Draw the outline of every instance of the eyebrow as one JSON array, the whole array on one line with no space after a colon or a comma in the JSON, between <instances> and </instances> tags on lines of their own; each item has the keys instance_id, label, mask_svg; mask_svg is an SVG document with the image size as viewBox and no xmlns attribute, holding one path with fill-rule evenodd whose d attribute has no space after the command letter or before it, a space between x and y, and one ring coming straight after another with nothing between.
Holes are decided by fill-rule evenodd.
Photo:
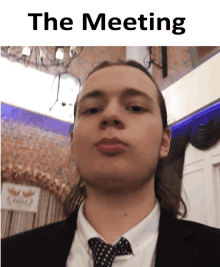
<instances>
[{"instance_id":1,"label":"eyebrow","mask_svg":"<svg viewBox=\"0 0 220 267\"><path fill-rule=\"evenodd\" d=\"M125 88L122 93L122 96L125 97L139 96L143 97L149 102L153 103L153 98L149 95L146 93L145 93L133 88ZM101 90L98 89L86 94L79 100L79 104L80 104L85 101L85 100L90 99L104 98L107 94L107 93Z\"/></svg>"}]
</instances>

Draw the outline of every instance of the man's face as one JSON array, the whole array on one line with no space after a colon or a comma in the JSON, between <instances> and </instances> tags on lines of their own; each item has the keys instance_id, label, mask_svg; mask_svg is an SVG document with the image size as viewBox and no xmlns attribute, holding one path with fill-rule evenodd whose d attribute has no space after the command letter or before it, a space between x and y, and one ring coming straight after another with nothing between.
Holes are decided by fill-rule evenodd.
<instances>
[{"instance_id":1,"label":"man's face","mask_svg":"<svg viewBox=\"0 0 220 267\"><path fill-rule=\"evenodd\" d=\"M162 122L158 100L157 90L154 84L148 76L143 72L136 68L128 66L113 66L106 67L93 73L87 80L84 85L78 99L78 105L72 138L72 146L76 164L80 174L88 186L107 192L134 189L148 182L153 178L159 158L165 157L169 149L169 134L163 133ZM119 143L111 138L116 138L122 141L124 144ZM104 138L107 138L104 143L96 144ZM94 92L99 91L91 95L87 95Z\"/></svg>"}]
</instances>

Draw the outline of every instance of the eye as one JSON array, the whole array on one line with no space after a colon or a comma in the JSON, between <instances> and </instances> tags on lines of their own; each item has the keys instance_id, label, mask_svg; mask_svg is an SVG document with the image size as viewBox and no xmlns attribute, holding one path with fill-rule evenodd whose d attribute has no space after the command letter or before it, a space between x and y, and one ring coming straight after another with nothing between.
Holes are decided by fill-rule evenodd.
<instances>
[{"instance_id":1,"label":"eye","mask_svg":"<svg viewBox=\"0 0 220 267\"><path fill-rule=\"evenodd\" d=\"M91 115L96 113L101 110L99 109L101 108L94 107L92 108L88 109L82 113L84 114Z\"/></svg>"},{"instance_id":2,"label":"eye","mask_svg":"<svg viewBox=\"0 0 220 267\"><path fill-rule=\"evenodd\" d=\"M133 112L138 113L148 111L144 108L139 106L131 106L127 108L129 110Z\"/></svg>"}]
</instances>

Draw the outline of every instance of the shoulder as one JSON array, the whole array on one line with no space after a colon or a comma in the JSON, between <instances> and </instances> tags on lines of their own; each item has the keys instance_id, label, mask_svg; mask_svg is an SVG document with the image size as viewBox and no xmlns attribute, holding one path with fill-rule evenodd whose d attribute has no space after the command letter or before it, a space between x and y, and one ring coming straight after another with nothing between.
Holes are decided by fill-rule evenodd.
<instances>
[{"instance_id":1,"label":"shoulder","mask_svg":"<svg viewBox=\"0 0 220 267\"><path fill-rule=\"evenodd\" d=\"M38 227L34 229L21 233L2 239L1 243L2 245L3 250L4 248L14 246L12 247L24 245L28 246L30 244L41 242L46 236L52 232L59 230L62 226L63 223L64 225L64 221L60 221L60 222L53 223L45 226Z\"/></svg>"},{"instance_id":2,"label":"shoulder","mask_svg":"<svg viewBox=\"0 0 220 267\"><path fill-rule=\"evenodd\" d=\"M220 229L218 228L213 227L205 225L205 224L200 223L186 220L184 220L184 222L187 226L189 228L193 231L193 235L200 241L203 241L208 240L206 241L213 240L211 241L220 245Z\"/></svg>"},{"instance_id":3,"label":"shoulder","mask_svg":"<svg viewBox=\"0 0 220 267\"><path fill-rule=\"evenodd\" d=\"M77 216L77 212L74 212L68 217L63 221L57 222L28 231L3 239L1 244L2 252L2 266L14 266L16 265L25 267L30 266L30 261L33 267L40 267L38 266L46 267L51 265L59 266L63 266L72 243L77 225L76 222ZM53 261L53 264L50 262Z\"/></svg>"},{"instance_id":4,"label":"shoulder","mask_svg":"<svg viewBox=\"0 0 220 267\"><path fill-rule=\"evenodd\" d=\"M2 239L2 246L4 250L8 247L14 247L18 246L19 247L23 246L24 247L28 247L34 244L38 245L39 244L48 244L53 242L56 240L68 239L68 238L71 234L74 235L76 228L76 223L78 211L76 209L76 211L66 218L64 220L43 226L21 233Z\"/></svg>"},{"instance_id":5,"label":"shoulder","mask_svg":"<svg viewBox=\"0 0 220 267\"><path fill-rule=\"evenodd\" d=\"M188 242L197 246L199 250L199 256L205 263L205 261L208 255L209 260L211 259L215 261L216 262L220 263L220 229L195 222L191 221L184 221L188 228L193 232L192 236L186 239Z\"/></svg>"},{"instance_id":6,"label":"shoulder","mask_svg":"<svg viewBox=\"0 0 220 267\"><path fill-rule=\"evenodd\" d=\"M209 226L198 222L190 221L192 220L187 220L187 218L181 219L171 216L168 214L162 211L161 215L160 226L160 231L165 232L167 237L171 236L185 239L192 240L196 243L197 241L198 245L201 242L208 243L210 242L215 244L220 245L220 229L216 227Z\"/></svg>"}]
</instances>

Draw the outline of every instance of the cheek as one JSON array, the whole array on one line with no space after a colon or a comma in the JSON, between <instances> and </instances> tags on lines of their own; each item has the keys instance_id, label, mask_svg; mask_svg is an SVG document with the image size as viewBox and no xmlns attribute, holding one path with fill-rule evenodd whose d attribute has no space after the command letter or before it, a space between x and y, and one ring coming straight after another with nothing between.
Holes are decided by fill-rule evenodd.
<instances>
[{"instance_id":1,"label":"cheek","mask_svg":"<svg viewBox=\"0 0 220 267\"><path fill-rule=\"evenodd\" d=\"M91 132L91 130L92 126L94 130L94 124L86 122L85 122L80 119L81 120L78 120L75 126L74 135L75 139L80 140L78 139L84 138L89 136Z\"/></svg>"},{"instance_id":2,"label":"cheek","mask_svg":"<svg viewBox=\"0 0 220 267\"><path fill-rule=\"evenodd\" d=\"M142 122L138 121L132 128L133 134L133 138L132 138L138 149L141 153L145 153L147 152L152 153L157 152L158 148L159 149L162 137L162 128L161 121L156 119L151 119L153 120L148 120L148 122L144 121Z\"/></svg>"},{"instance_id":3,"label":"cheek","mask_svg":"<svg viewBox=\"0 0 220 267\"><path fill-rule=\"evenodd\" d=\"M94 124L94 123L87 124L83 124L83 127L81 127L81 123L78 123L75 128L74 131L73 139L74 141L74 149L75 153L80 153L80 154L87 149L88 149L89 145L90 145L95 142L96 142L98 134L95 129Z\"/></svg>"},{"instance_id":4,"label":"cheek","mask_svg":"<svg viewBox=\"0 0 220 267\"><path fill-rule=\"evenodd\" d=\"M134 136L135 136L143 141L143 139L149 138L152 140L157 140L157 139L162 137L162 124L160 119L153 117L147 120L139 120L132 124L131 125L131 129L133 129Z\"/></svg>"}]
</instances>

